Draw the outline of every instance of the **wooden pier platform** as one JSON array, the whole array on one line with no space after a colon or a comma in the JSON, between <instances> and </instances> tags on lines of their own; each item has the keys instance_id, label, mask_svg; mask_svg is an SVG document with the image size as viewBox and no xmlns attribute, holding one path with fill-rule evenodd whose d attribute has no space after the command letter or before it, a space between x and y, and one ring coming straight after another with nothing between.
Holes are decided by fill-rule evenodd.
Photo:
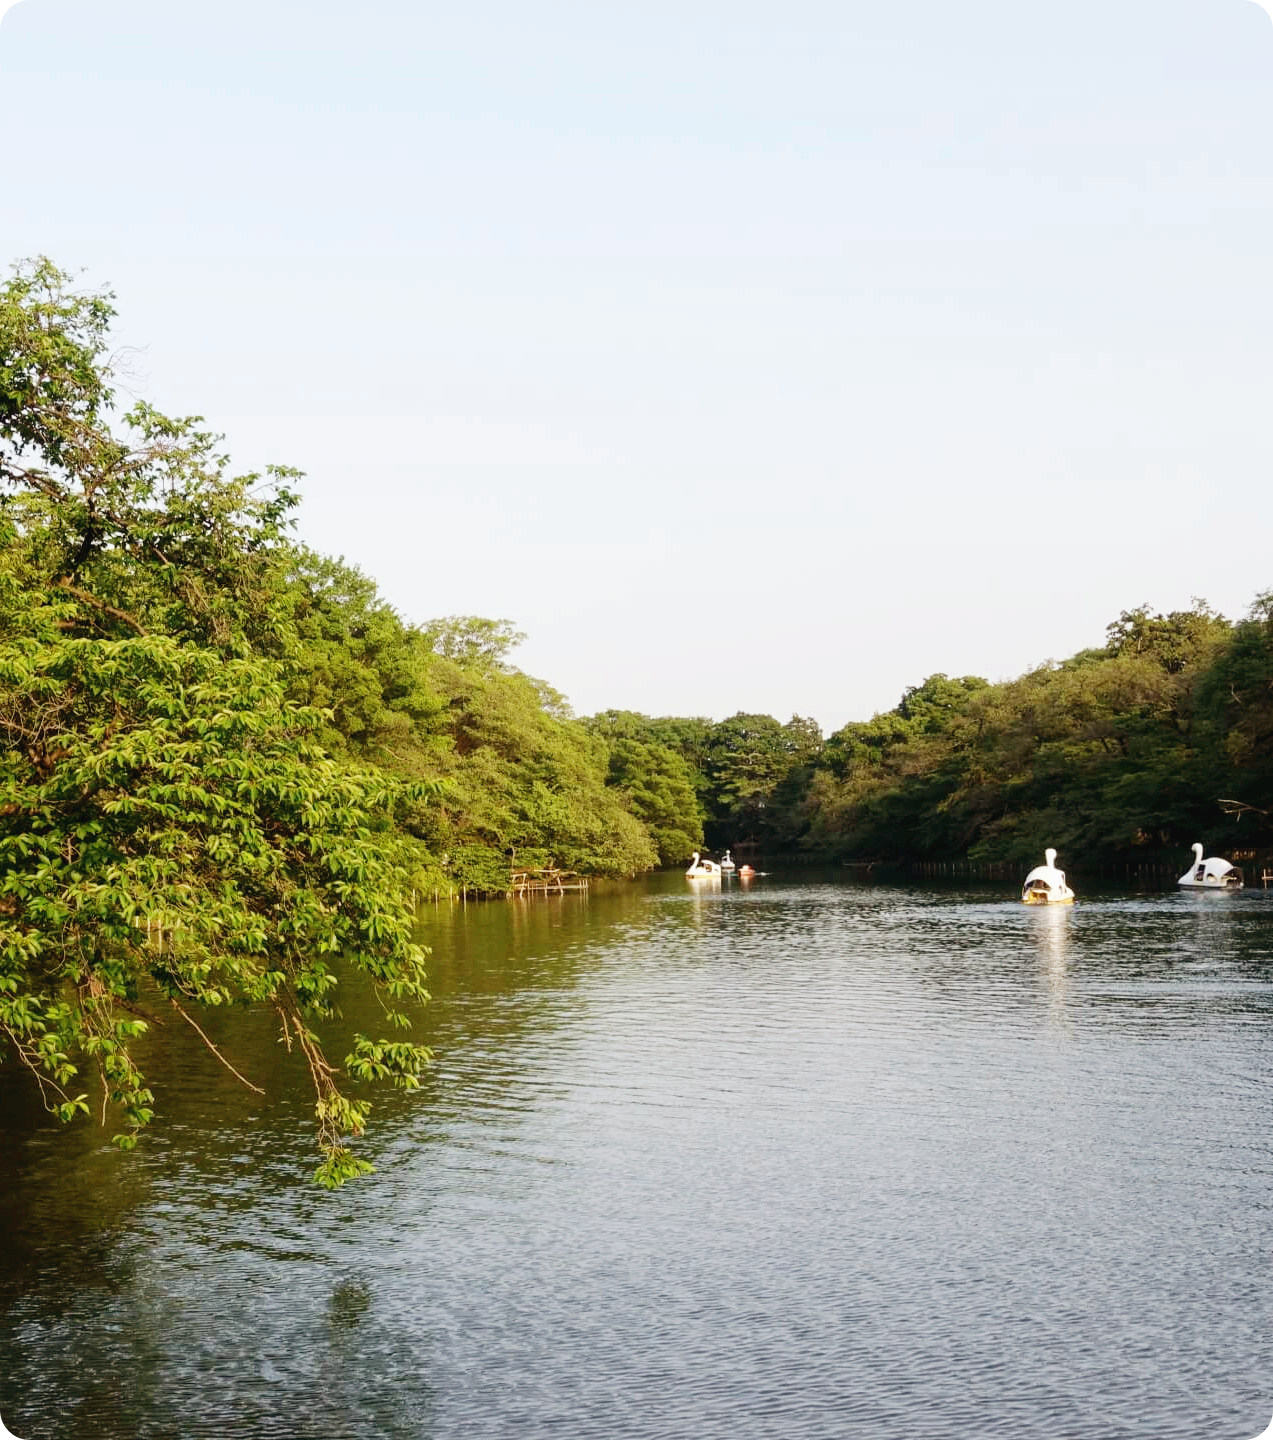
<instances>
[{"instance_id":1,"label":"wooden pier platform","mask_svg":"<svg viewBox=\"0 0 1273 1440\"><path fill-rule=\"evenodd\" d=\"M576 872L549 866L540 868L520 869L514 868L511 873L511 894L518 896L541 894L562 894L569 890L573 891L588 890L588 880Z\"/></svg>"}]
</instances>

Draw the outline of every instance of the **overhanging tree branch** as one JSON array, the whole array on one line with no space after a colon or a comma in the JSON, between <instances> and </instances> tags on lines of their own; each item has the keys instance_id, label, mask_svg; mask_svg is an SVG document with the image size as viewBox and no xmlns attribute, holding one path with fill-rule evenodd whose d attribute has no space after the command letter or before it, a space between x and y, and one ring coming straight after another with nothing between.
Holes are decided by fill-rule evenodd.
<instances>
[{"instance_id":1,"label":"overhanging tree branch","mask_svg":"<svg viewBox=\"0 0 1273 1440\"><path fill-rule=\"evenodd\" d=\"M1256 813L1267 817L1273 812L1236 799L1219 799L1217 803L1226 815L1239 819L1246 813Z\"/></svg>"}]
</instances>

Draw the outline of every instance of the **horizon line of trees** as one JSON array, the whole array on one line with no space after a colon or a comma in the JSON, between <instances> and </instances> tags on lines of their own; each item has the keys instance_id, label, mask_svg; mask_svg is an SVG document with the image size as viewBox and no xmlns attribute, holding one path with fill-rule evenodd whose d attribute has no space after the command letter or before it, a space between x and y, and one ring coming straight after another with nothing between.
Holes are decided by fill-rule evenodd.
<instances>
[{"instance_id":1,"label":"horizon line of trees","mask_svg":"<svg viewBox=\"0 0 1273 1440\"><path fill-rule=\"evenodd\" d=\"M1049 845L1070 857L1070 863L1106 864L1172 851L1187 860L1192 843L1245 854L1273 843L1273 594L1258 594L1245 618L1232 623L1199 599L1188 610L1159 613L1144 605L1123 612L1107 627L1105 643L1000 683L936 673L906 690L896 707L864 721L850 722L823 740L812 721L740 715L721 722L609 712L585 722L607 736L661 743L679 751L692 773L708 845L803 855L835 862L851 858L908 863L936 860L1034 862Z\"/></svg>"},{"instance_id":2,"label":"horizon line of trees","mask_svg":"<svg viewBox=\"0 0 1273 1440\"><path fill-rule=\"evenodd\" d=\"M1002 682L936 673L906 690L894 709L844 726L825 739L813 719L738 713L720 721L614 710L576 719L558 692L512 667L507 656L522 638L509 622L457 616L410 626L379 597L374 583L344 563L296 551L298 649L290 694L327 715L324 741L333 753L381 767L402 781L430 781L441 788L403 813L399 821L417 843L418 888L506 894L510 864L554 863L586 874L619 876L683 864L694 850L740 849L824 859L1030 861L1049 845L1097 864L1192 846L1251 849L1273 843L1273 593L1257 596L1246 618L1232 623L1198 600L1189 610L1160 614L1143 605L1121 613L1100 645Z\"/></svg>"}]
</instances>

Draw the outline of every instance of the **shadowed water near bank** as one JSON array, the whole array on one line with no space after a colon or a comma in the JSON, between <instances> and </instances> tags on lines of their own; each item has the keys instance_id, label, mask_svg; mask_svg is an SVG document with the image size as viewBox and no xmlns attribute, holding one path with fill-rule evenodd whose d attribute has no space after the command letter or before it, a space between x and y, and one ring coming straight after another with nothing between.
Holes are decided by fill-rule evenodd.
<instances>
[{"instance_id":1,"label":"shadowed water near bank","mask_svg":"<svg viewBox=\"0 0 1273 1440\"><path fill-rule=\"evenodd\" d=\"M382 1102L368 1146L378 1173L331 1196L310 1187L308 1091L262 1015L241 1054L269 1100L250 1094L208 1057L167 1034L150 1057L162 1119L134 1157L115 1156L89 1126L66 1134L44 1121L20 1073L0 1071L7 1183L0 1201L0 1414L23 1440L93 1437L828 1436L1250 1437L1273 1411L1273 1305L1263 1281L1273 1180L1273 895L1083 894L1074 910L1026 910L995 886L880 885L803 873L695 891L678 875L581 897L423 909L435 999L421 1028L437 1059L421 1093Z\"/></svg>"}]
</instances>

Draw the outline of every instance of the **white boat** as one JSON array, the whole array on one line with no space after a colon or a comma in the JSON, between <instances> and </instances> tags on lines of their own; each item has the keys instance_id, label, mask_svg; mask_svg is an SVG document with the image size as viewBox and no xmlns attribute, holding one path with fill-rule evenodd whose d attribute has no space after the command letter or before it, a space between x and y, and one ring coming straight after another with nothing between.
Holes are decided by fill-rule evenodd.
<instances>
[{"instance_id":1,"label":"white boat","mask_svg":"<svg viewBox=\"0 0 1273 1440\"><path fill-rule=\"evenodd\" d=\"M687 869L685 873L688 879L720 878L721 868L717 863L710 860L700 860L700 852L694 852L691 864Z\"/></svg>"},{"instance_id":2,"label":"white boat","mask_svg":"<svg viewBox=\"0 0 1273 1440\"><path fill-rule=\"evenodd\" d=\"M1064 872L1055 867L1056 851L1050 848L1045 851L1045 864L1030 871L1024 880L1021 898L1023 903L1033 905L1074 904L1074 893L1067 884Z\"/></svg>"},{"instance_id":3,"label":"white boat","mask_svg":"<svg viewBox=\"0 0 1273 1440\"><path fill-rule=\"evenodd\" d=\"M1193 847L1195 861L1186 873L1179 878L1177 884L1182 887L1212 890L1229 890L1243 888L1243 873L1227 861L1218 857L1203 858L1203 846L1196 842Z\"/></svg>"},{"instance_id":4,"label":"white boat","mask_svg":"<svg viewBox=\"0 0 1273 1440\"><path fill-rule=\"evenodd\" d=\"M719 867L722 872L733 872L736 868L735 862L732 860L730 851L728 849L723 856Z\"/></svg>"}]
</instances>

